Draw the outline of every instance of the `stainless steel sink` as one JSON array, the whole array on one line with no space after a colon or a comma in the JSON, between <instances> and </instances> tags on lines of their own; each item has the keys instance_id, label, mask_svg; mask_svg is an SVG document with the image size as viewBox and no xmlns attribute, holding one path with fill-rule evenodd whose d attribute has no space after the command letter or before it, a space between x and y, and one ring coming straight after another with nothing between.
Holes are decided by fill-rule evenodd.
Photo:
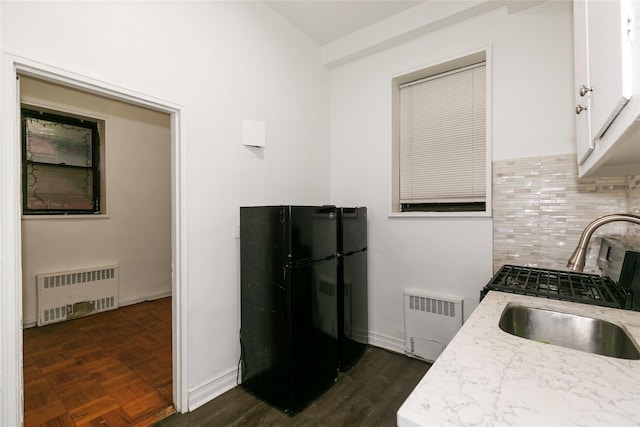
<instances>
[{"instance_id":1,"label":"stainless steel sink","mask_svg":"<svg viewBox=\"0 0 640 427\"><path fill-rule=\"evenodd\" d=\"M505 308L499 322L500 329L512 335L540 342L565 347L590 353L625 359L640 360L640 352L634 341L623 328L605 320L550 310L526 306L510 302Z\"/></svg>"}]
</instances>

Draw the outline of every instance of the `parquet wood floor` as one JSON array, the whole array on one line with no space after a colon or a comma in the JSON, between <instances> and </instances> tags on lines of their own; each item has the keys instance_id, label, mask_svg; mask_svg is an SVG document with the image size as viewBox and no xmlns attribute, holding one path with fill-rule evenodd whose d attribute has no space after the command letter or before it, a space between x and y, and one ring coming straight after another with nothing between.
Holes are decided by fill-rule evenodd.
<instances>
[{"instance_id":1,"label":"parquet wood floor","mask_svg":"<svg viewBox=\"0 0 640 427\"><path fill-rule=\"evenodd\" d=\"M39 426L148 426L175 412L172 403L171 303L171 298L153 300L69 321L24 330L24 427Z\"/></svg>"}]
</instances>

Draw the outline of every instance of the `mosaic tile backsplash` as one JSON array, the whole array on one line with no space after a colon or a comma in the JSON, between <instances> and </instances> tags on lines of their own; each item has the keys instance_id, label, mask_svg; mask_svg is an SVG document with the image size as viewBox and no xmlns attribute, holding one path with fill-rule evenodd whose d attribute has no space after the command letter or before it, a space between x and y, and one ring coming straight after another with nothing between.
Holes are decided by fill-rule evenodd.
<instances>
[{"instance_id":1,"label":"mosaic tile backsplash","mask_svg":"<svg viewBox=\"0 0 640 427\"><path fill-rule=\"evenodd\" d=\"M566 269L566 263L576 246L583 229L593 220L603 215L622 212L640 214L640 176L603 178L578 179L578 169L575 154L560 155L500 161L493 162L493 266L494 272L504 264L525 265L556 269ZM600 235L640 235L640 227L622 222L613 222L600 227L594 234L590 242L585 272L598 272L596 261L600 243Z\"/></svg>"}]
</instances>

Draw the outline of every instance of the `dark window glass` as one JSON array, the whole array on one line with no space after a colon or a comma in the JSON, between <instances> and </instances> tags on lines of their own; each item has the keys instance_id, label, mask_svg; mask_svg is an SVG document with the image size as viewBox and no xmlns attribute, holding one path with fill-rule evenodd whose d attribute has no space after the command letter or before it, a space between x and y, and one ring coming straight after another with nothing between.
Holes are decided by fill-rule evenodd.
<instances>
[{"instance_id":1,"label":"dark window glass","mask_svg":"<svg viewBox=\"0 0 640 427\"><path fill-rule=\"evenodd\" d=\"M100 211L99 200L99 139L97 123L59 115L39 112L22 108L23 172L23 213L28 214L50 214L95 213Z\"/></svg>"},{"instance_id":2,"label":"dark window glass","mask_svg":"<svg viewBox=\"0 0 640 427\"><path fill-rule=\"evenodd\" d=\"M486 210L486 202L462 202L460 203L401 203L401 212L482 212Z\"/></svg>"}]
</instances>

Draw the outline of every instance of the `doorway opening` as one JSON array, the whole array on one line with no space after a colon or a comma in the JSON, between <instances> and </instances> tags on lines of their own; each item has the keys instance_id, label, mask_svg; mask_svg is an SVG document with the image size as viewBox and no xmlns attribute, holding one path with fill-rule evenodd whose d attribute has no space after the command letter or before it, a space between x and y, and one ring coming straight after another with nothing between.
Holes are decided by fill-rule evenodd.
<instances>
[{"instance_id":1,"label":"doorway opening","mask_svg":"<svg viewBox=\"0 0 640 427\"><path fill-rule=\"evenodd\" d=\"M25 76L19 76L22 124L21 128L23 209L22 222L23 321L26 328L23 332L24 425L58 422L72 424L97 423L149 424L173 412L171 357L171 158L170 115Z\"/></svg>"},{"instance_id":2,"label":"doorway opening","mask_svg":"<svg viewBox=\"0 0 640 427\"><path fill-rule=\"evenodd\" d=\"M170 238L171 311L172 397L176 411L181 412L187 410L187 391L183 382L186 378L186 364L183 355L186 342L186 308L182 288L185 278L186 251L183 239L185 234L184 166L183 130L180 125L183 115L183 107L153 97L79 75L4 53L0 75L5 90L1 98L4 111L2 131L0 185L3 189L0 201L5 208L0 213L0 226L3 238L0 248L0 273L3 283L14 284L0 289L0 309L3 327L0 348L2 366L4 391L0 395L0 424L20 424L23 414L22 395L23 391L22 360L23 321L22 296L23 273L22 268L22 235L21 228L22 216L19 202L21 197L20 178L21 163L20 140L20 90L17 76L23 76L163 113L169 115L170 127L170 197L171 201Z\"/></svg>"}]
</instances>

